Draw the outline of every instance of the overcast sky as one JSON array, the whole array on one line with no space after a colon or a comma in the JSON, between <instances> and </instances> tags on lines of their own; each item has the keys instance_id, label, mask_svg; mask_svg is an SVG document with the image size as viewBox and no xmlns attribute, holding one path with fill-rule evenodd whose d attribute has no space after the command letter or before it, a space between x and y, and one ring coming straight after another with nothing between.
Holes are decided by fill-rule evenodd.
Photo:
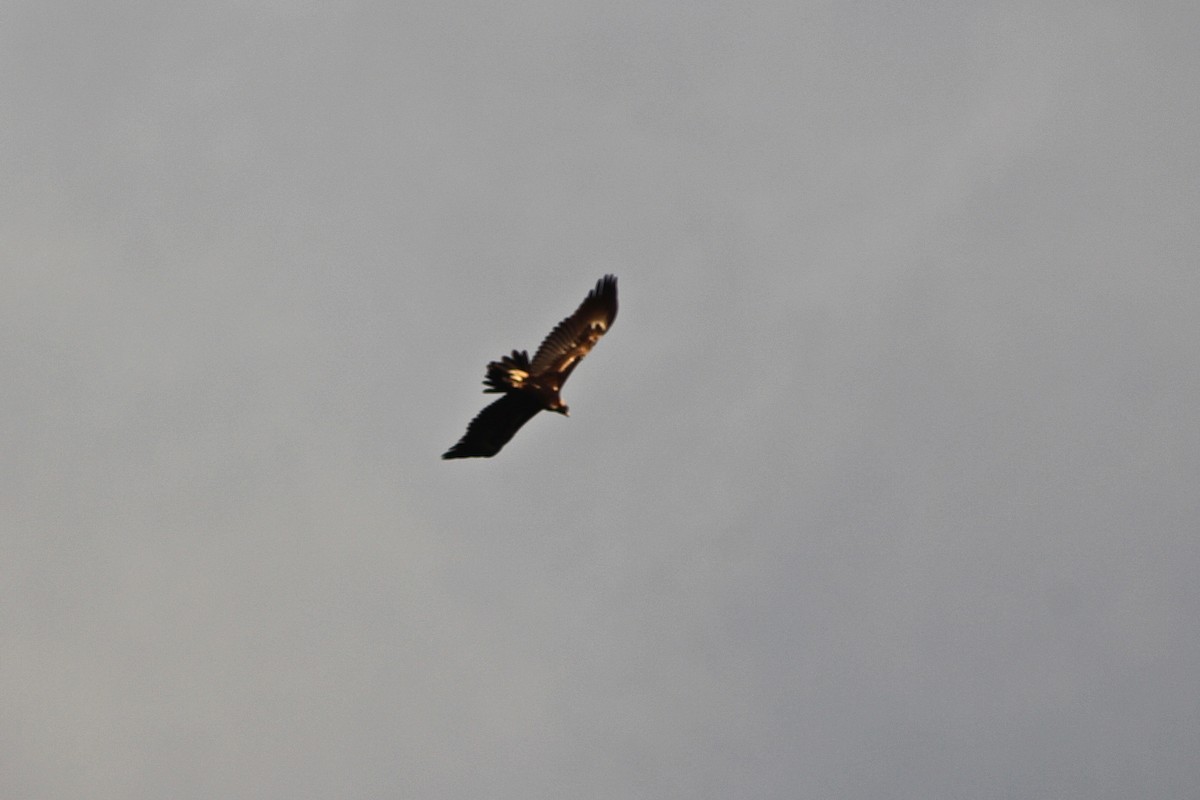
<instances>
[{"instance_id":1,"label":"overcast sky","mask_svg":"<svg viewBox=\"0 0 1200 800\"><path fill-rule=\"evenodd\" d=\"M0 27L0 796L17 799L632 798L1102 799L1193 797L1200 780L1200 55L1195 2L383 2L41 2L8 2ZM620 276L621 316L564 389L572 416L539 415L495 459L440 461L479 408L486 361L538 342L607 271Z\"/></svg>"}]
</instances>

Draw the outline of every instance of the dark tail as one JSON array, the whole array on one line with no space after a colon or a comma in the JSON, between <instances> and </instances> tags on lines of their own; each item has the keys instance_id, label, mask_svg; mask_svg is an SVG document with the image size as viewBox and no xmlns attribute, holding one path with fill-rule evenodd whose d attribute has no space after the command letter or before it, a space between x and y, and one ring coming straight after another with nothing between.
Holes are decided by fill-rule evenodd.
<instances>
[{"instance_id":1,"label":"dark tail","mask_svg":"<svg viewBox=\"0 0 1200 800\"><path fill-rule=\"evenodd\" d=\"M527 352L513 350L511 356L503 356L500 361L496 361L489 363L484 383L486 387L484 393L504 393L522 387L530 372L530 362Z\"/></svg>"}]
</instances>

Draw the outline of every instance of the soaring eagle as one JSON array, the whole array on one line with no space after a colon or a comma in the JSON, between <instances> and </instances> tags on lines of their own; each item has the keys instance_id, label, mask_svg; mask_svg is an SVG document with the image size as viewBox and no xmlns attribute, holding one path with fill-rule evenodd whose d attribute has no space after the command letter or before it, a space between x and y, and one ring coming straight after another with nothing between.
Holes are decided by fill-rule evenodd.
<instances>
[{"instance_id":1,"label":"soaring eagle","mask_svg":"<svg viewBox=\"0 0 1200 800\"><path fill-rule=\"evenodd\" d=\"M465 434L442 458L490 457L498 453L523 425L541 410L550 410L568 416L568 406L563 403L559 393L563 384L576 366L610 328L617 315L617 278L607 274L597 284L574 313L557 325L541 344L531 362L526 351L516 351L488 364L484 393L502 393L502 397L484 408L470 423Z\"/></svg>"}]
</instances>

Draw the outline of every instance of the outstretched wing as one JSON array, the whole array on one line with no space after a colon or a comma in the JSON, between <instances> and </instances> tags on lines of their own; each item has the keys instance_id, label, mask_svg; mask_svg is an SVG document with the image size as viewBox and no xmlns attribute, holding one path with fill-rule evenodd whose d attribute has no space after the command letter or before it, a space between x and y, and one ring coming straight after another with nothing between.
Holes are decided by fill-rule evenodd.
<instances>
[{"instance_id":1,"label":"outstretched wing","mask_svg":"<svg viewBox=\"0 0 1200 800\"><path fill-rule=\"evenodd\" d=\"M559 385L611 326L617 314L617 278L612 275L606 275L587 296L576 312L558 324L540 345L532 361L531 372L536 376L557 373L561 375Z\"/></svg>"},{"instance_id":2,"label":"outstretched wing","mask_svg":"<svg viewBox=\"0 0 1200 800\"><path fill-rule=\"evenodd\" d=\"M538 398L527 392L516 391L508 393L483 409L470 423L465 434L442 458L447 459L474 457L490 457L498 453L523 425L543 408Z\"/></svg>"}]
</instances>

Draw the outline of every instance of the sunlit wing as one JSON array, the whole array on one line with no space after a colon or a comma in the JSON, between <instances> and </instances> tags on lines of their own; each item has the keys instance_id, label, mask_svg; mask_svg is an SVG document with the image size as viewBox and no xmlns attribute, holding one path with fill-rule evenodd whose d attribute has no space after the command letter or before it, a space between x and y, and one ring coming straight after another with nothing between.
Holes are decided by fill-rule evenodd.
<instances>
[{"instance_id":1,"label":"sunlit wing","mask_svg":"<svg viewBox=\"0 0 1200 800\"><path fill-rule=\"evenodd\" d=\"M617 315L617 280L615 276L608 275L601 279L575 312L557 325L541 344L533 358L531 371L534 375L561 374L560 384L577 364L595 345L611 326Z\"/></svg>"}]
</instances>

